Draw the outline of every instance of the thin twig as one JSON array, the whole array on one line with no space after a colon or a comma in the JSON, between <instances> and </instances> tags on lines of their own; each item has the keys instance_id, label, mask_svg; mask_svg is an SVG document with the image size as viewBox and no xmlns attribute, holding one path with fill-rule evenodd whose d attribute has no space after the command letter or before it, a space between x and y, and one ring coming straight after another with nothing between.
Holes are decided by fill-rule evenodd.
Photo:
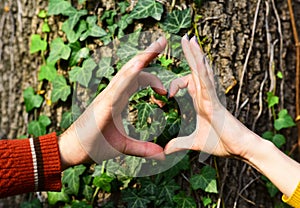
<instances>
[{"instance_id":1,"label":"thin twig","mask_svg":"<svg viewBox=\"0 0 300 208\"><path fill-rule=\"evenodd\" d=\"M267 46L267 56L270 57L270 52L271 38L271 34L269 30L269 25L268 21L269 13L269 3L267 0L265 3L266 8L265 21L266 34L267 44L268 48Z\"/></svg>"},{"instance_id":2,"label":"thin twig","mask_svg":"<svg viewBox=\"0 0 300 208\"><path fill-rule=\"evenodd\" d=\"M205 23L207 21L213 20L217 20L221 18L223 16L210 16L212 17L207 17L199 23L197 24L199 25Z\"/></svg>"},{"instance_id":3,"label":"thin twig","mask_svg":"<svg viewBox=\"0 0 300 208\"><path fill-rule=\"evenodd\" d=\"M269 92L271 92L275 93L276 89L276 76L274 70L274 48L278 41L278 39L276 39L271 45L270 52L269 63L269 67L270 83Z\"/></svg>"},{"instance_id":4,"label":"thin twig","mask_svg":"<svg viewBox=\"0 0 300 208\"><path fill-rule=\"evenodd\" d=\"M245 62L244 64L242 73L240 79L238 92L237 96L236 105L235 116L237 117L239 113L239 105L240 99L243 83L244 78L247 68L248 63L253 46L255 33L257 22L257 21L261 0L258 0L255 13L254 20L253 24L251 37L250 44L246 57Z\"/></svg>"},{"instance_id":5,"label":"thin twig","mask_svg":"<svg viewBox=\"0 0 300 208\"><path fill-rule=\"evenodd\" d=\"M238 116L240 112L244 107L245 107L249 100L248 96L245 100L240 106L238 110Z\"/></svg>"},{"instance_id":6,"label":"thin twig","mask_svg":"<svg viewBox=\"0 0 300 208\"><path fill-rule=\"evenodd\" d=\"M228 159L229 161L228 157L225 161L225 164L223 170L224 168L224 173L221 184L220 193L218 199L217 208L220 208L222 199L223 198L223 194L226 178L227 180L228 172L228 163L229 163Z\"/></svg>"},{"instance_id":7,"label":"thin twig","mask_svg":"<svg viewBox=\"0 0 300 208\"><path fill-rule=\"evenodd\" d=\"M266 69L264 78L260 86L259 97L259 111L254 120L252 126L252 131L254 131L256 126L256 124L262 113L263 107L263 91L264 85L268 77L268 74Z\"/></svg>"},{"instance_id":8,"label":"thin twig","mask_svg":"<svg viewBox=\"0 0 300 208\"><path fill-rule=\"evenodd\" d=\"M242 195L239 196L247 202L255 206L256 205L255 202L252 201L248 199Z\"/></svg>"},{"instance_id":9,"label":"thin twig","mask_svg":"<svg viewBox=\"0 0 300 208\"><path fill-rule=\"evenodd\" d=\"M272 5L277 22L277 28L279 36L279 65L281 73L284 74L283 59L283 40L281 24L280 16L279 15L274 0L271 0L272 4ZM281 80L280 87L280 108L283 109L284 107L284 75Z\"/></svg>"},{"instance_id":10,"label":"thin twig","mask_svg":"<svg viewBox=\"0 0 300 208\"><path fill-rule=\"evenodd\" d=\"M241 196L242 193L254 182L260 178L260 174L259 176L257 176L253 179L247 184L243 187L243 190L242 188L238 194Z\"/></svg>"},{"instance_id":11,"label":"thin twig","mask_svg":"<svg viewBox=\"0 0 300 208\"><path fill-rule=\"evenodd\" d=\"M240 173L239 178L238 189L236 190L239 190L241 186L242 181L242 177L245 170L246 170L247 165L246 162L243 166L243 167ZM234 203L234 208L236 208L237 205L238 199L240 195L239 193L241 192L239 191L236 196Z\"/></svg>"}]
</instances>

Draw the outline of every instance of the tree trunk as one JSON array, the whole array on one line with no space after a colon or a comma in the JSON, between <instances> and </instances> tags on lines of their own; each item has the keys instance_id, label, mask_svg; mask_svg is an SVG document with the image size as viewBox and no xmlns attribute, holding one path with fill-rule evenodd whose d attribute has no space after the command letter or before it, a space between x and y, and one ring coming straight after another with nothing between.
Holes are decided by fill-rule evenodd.
<instances>
[{"instance_id":1,"label":"tree trunk","mask_svg":"<svg viewBox=\"0 0 300 208\"><path fill-rule=\"evenodd\" d=\"M23 104L23 90L29 86L36 87L38 83L37 78L37 74L39 67L41 64L41 58L36 55L29 54L30 35L37 33L40 28L40 21L37 16L39 11L46 8L47 1L37 0L18 0L16 1L10 0L0 2L0 86L0 138L7 138L11 139L16 138L21 135L27 135L27 131L28 115ZM21 196L11 197L0 200L0 207L18 207L21 202L24 201L26 195L19 195Z\"/></svg>"},{"instance_id":2,"label":"tree trunk","mask_svg":"<svg viewBox=\"0 0 300 208\"><path fill-rule=\"evenodd\" d=\"M204 1L199 13L203 16L198 26L201 38L208 38L204 43L205 51L212 57L215 72L220 78L220 86L226 91L226 104L228 109L246 125L260 135L265 131L273 128L271 114L266 106L266 92L270 91L272 87L276 87L276 93L280 98L280 103L276 110L286 108L293 117L295 113L295 50L287 5L287 1L275 0L235 0L223 1L210 0ZM0 116L0 138L15 138L21 135L26 135L28 121L32 115L28 116L23 105L23 90L29 86L38 87L37 73L42 61L39 56L29 54L30 35L40 33L41 21L37 16L39 11L46 8L48 1L36 0L9 0L0 3ZM219 196L224 202L225 207L274 207L258 173L254 170L240 161L218 158L219 172ZM288 152L297 141L296 128L283 132L287 138L287 143L284 147ZM1 200L0 207L16 207L26 196L22 196ZM56 119L57 110L48 107L45 113ZM299 13L295 16L300 18L300 3L295 1L294 11ZM276 78L276 72L282 71L283 79ZM51 30L58 33L55 23ZM264 96L259 96L261 91ZM51 125L56 126L55 121ZM298 20L298 29L300 24Z\"/></svg>"}]
</instances>

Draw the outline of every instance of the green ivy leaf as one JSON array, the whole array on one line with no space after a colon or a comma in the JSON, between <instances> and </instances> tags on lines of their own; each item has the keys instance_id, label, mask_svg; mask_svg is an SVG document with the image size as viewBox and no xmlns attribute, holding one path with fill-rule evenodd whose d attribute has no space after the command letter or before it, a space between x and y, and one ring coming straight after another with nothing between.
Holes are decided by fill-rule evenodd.
<instances>
[{"instance_id":1,"label":"green ivy leaf","mask_svg":"<svg viewBox=\"0 0 300 208\"><path fill-rule=\"evenodd\" d=\"M117 14L118 13L114 10L106 10L101 17L102 22L104 19L109 26L110 26L114 24L114 18Z\"/></svg>"},{"instance_id":2,"label":"green ivy leaf","mask_svg":"<svg viewBox=\"0 0 300 208\"><path fill-rule=\"evenodd\" d=\"M181 123L181 119L179 115L178 116L178 112L173 109L171 109L165 116L167 120L167 125L168 127L166 129L171 137L172 137L177 134L178 134L178 132L180 128Z\"/></svg>"},{"instance_id":3,"label":"green ivy leaf","mask_svg":"<svg viewBox=\"0 0 300 208\"><path fill-rule=\"evenodd\" d=\"M186 195L182 190L181 192L173 197L173 201L176 203L178 208L196 208L197 206L195 201L192 197L186 196Z\"/></svg>"},{"instance_id":4,"label":"green ivy leaf","mask_svg":"<svg viewBox=\"0 0 300 208\"><path fill-rule=\"evenodd\" d=\"M57 38L53 40L50 45L50 52L49 56L47 60L47 62L55 62L60 59L68 60L67 59L69 58L71 51L70 47L69 46L64 44L63 40L61 38Z\"/></svg>"},{"instance_id":5,"label":"green ivy leaf","mask_svg":"<svg viewBox=\"0 0 300 208\"><path fill-rule=\"evenodd\" d=\"M69 73L71 83L72 82L77 82L86 87L88 87L88 85L91 79L93 70L94 70L97 65L96 64L92 58L86 59L83 63L82 67L74 67Z\"/></svg>"},{"instance_id":6,"label":"green ivy leaf","mask_svg":"<svg viewBox=\"0 0 300 208\"><path fill-rule=\"evenodd\" d=\"M35 108L39 108L44 100L43 97L34 93L34 89L31 87L29 87L24 90L23 94L26 110L26 112L28 112Z\"/></svg>"},{"instance_id":7,"label":"green ivy leaf","mask_svg":"<svg viewBox=\"0 0 300 208\"><path fill-rule=\"evenodd\" d=\"M170 179L172 180L162 182L159 187L159 193L158 191L157 195L159 199L163 198L166 200L164 201L173 202L173 198L175 195L175 191L179 190L180 188L180 186L176 183L174 179Z\"/></svg>"},{"instance_id":8,"label":"green ivy leaf","mask_svg":"<svg viewBox=\"0 0 300 208\"><path fill-rule=\"evenodd\" d=\"M62 116L61 123L60 121L60 126L62 129L66 129L71 125L74 120L73 119L72 113L69 111L68 112L64 112Z\"/></svg>"},{"instance_id":9,"label":"green ivy leaf","mask_svg":"<svg viewBox=\"0 0 300 208\"><path fill-rule=\"evenodd\" d=\"M127 8L129 8L127 7L131 5L126 1L122 1L124 2L119 2L117 3L119 8L120 8L120 13L123 14L125 13Z\"/></svg>"},{"instance_id":10,"label":"green ivy leaf","mask_svg":"<svg viewBox=\"0 0 300 208\"><path fill-rule=\"evenodd\" d=\"M60 98L62 101L66 101L68 96L70 95L71 91L70 87L67 83L65 79L62 75L58 75L55 80L54 79L52 83L53 85L53 89L51 97L51 101L54 102L58 101Z\"/></svg>"},{"instance_id":11,"label":"green ivy leaf","mask_svg":"<svg viewBox=\"0 0 300 208\"><path fill-rule=\"evenodd\" d=\"M129 14L124 14L126 15L123 15L119 21L118 20L117 25L119 28L118 38L120 38L124 36L124 34L123 30L125 30L128 26L128 25L132 23L132 21L129 17Z\"/></svg>"},{"instance_id":12,"label":"green ivy leaf","mask_svg":"<svg viewBox=\"0 0 300 208\"><path fill-rule=\"evenodd\" d=\"M50 28L49 23L48 25L47 21L44 21L42 25L42 32L47 33L49 33L51 31Z\"/></svg>"},{"instance_id":13,"label":"green ivy leaf","mask_svg":"<svg viewBox=\"0 0 300 208\"><path fill-rule=\"evenodd\" d=\"M112 74L114 73L114 69L111 65L111 57L102 57L98 64L98 68L99 67L96 73L96 76L99 78L104 77L110 80L111 80L113 76Z\"/></svg>"},{"instance_id":14,"label":"green ivy leaf","mask_svg":"<svg viewBox=\"0 0 300 208\"><path fill-rule=\"evenodd\" d=\"M65 208L92 208L92 204L91 206L88 202L85 201L73 200L70 206L70 207L67 205L63 207Z\"/></svg>"},{"instance_id":15,"label":"green ivy leaf","mask_svg":"<svg viewBox=\"0 0 300 208\"><path fill-rule=\"evenodd\" d=\"M273 140L272 140L276 147L280 148L280 147L286 143L285 137L281 134L275 134L273 138Z\"/></svg>"},{"instance_id":16,"label":"green ivy leaf","mask_svg":"<svg viewBox=\"0 0 300 208\"><path fill-rule=\"evenodd\" d=\"M134 208L138 208L147 207L147 203L148 205L150 202L150 200L144 197L139 196L135 191L131 190L126 190L122 192L123 197L122 198L124 202L127 202L127 207Z\"/></svg>"},{"instance_id":17,"label":"green ivy leaf","mask_svg":"<svg viewBox=\"0 0 300 208\"><path fill-rule=\"evenodd\" d=\"M62 31L64 31L66 33L68 41L71 43L73 43L77 41L81 35L87 28L86 22L84 20L80 20L79 24L74 28L74 31L71 27L71 23L69 23L70 19L69 19L65 21L62 26Z\"/></svg>"},{"instance_id":18,"label":"green ivy leaf","mask_svg":"<svg viewBox=\"0 0 300 208\"><path fill-rule=\"evenodd\" d=\"M97 37L102 37L108 34L101 28L96 24L97 18L97 16L90 16L88 17L87 17L86 21L88 25L88 29L81 35L80 40L80 41L84 41L88 36Z\"/></svg>"},{"instance_id":19,"label":"green ivy leaf","mask_svg":"<svg viewBox=\"0 0 300 208\"><path fill-rule=\"evenodd\" d=\"M40 115L38 121L40 123L44 126L46 127L50 125L51 123L51 121L49 117L44 115Z\"/></svg>"},{"instance_id":20,"label":"green ivy leaf","mask_svg":"<svg viewBox=\"0 0 300 208\"><path fill-rule=\"evenodd\" d=\"M284 145L286 143L286 139L285 139L284 135L280 134L275 134L273 138L272 137L272 141L275 145L276 146L279 148L281 148L283 144Z\"/></svg>"},{"instance_id":21,"label":"green ivy leaf","mask_svg":"<svg viewBox=\"0 0 300 208\"><path fill-rule=\"evenodd\" d=\"M278 71L276 75L278 78L282 79L283 77L283 75L281 71Z\"/></svg>"},{"instance_id":22,"label":"green ivy leaf","mask_svg":"<svg viewBox=\"0 0 300 208\"><path fill-rule=\"evenodd\" d=\"M148 127L147 126L147 121L150 115L150 114L154 113L154 109L158 107L156 105L145 102L135 105L138 111L138 119L137 124L136 124L138 128Z\"/></svg>"},{"instance_id":23,"label":"green ivy leaf","mask_svg":"<svg viewBox=\"0 0 300 208\"><path fill-rule=\"evenodd\" d=\"M140 194L145 196L154 195L156 194L158 189L157 185L150 180L148 179L144 179L142 180L141 181L141 187Z\"/></svg>"},{"instance_id":24,"label":"green ivy leaf","mask_svg":"<svg viewBox=\"0 0 300 208\"><path fill-rule=\"evenodd\" d=\"M128 43L129 41L132 45L137 46L139 45L139 42L141 34L142 28L140 28L136 30L132 33L128 35Z\"/></svg>"},{"instance_id":25,"label":"green ivy leaf","mask_svg":"<svg viewBox=\"0 0 300 208\"><path fill-rule=\"evenodd\" d=\"M280 134L275 134L274 136L274 133L270 131L265 131L267 132L264 132L262 136L263 138L268 140L274 143L276 147L277 146L279 148L286 143L286 139L285 139L284 135Z\"/></svg>"},{"instance_id":26,"label":"green ivy leaf","mask_svg":"<svg viewBox=\"0 0 300 208\"><path fill-rule=\"evenodd\" d=\"M207 197L202 197L201 200L204 206L205 207L207 207L210 203L211 205L212 201L211 198Z\"/></svg>"},{"instance_id":27,"label":"green ivy leaf","mask_svg":"<svg viewBox=\"0 0 300 208\"><path fill-rule=\"evenodd\" d=\"M267 131L263 133L262 136L263 138L268 140L272 141L274 134L272 131Z\"/></svg>"},{"instance_id":28,"label":"green ivy leaf","mask_svg":"<svg viewBox=\"0 0 300 208\"><path fill-rule=\"evenodd\" d=\"M116 53L117 55L120 59L121 60L127 61L137 54L139 51L135 45L130 43L131 42L126 42L128 43L123 43L118 49Z\"/></svg>"},{"instance_id":29,"label":"green ivy leaf","mask_svg":"<svg viewBox=\"0 0 300 208\"><path fill-rule=\"evenodd\" d=\"M81 59L85 59L89 57L89 48L85 47L81 47L80 43L77 40L76 42L69 44L70 49L71 47L72 52L70 57L70 61L69 62L70 66L73 66L77 64Z\"/></svg>"},{"instance_id":30,"label":"green ivy leaf","mask_svg":"<svg viewBox=\"0 0 300 208\"><path fill-rule=\"evenodd\" d=\"M185 76L189 74L190 74L190 70L188 71L183 71L177 74L171 71L167 70L166 70L160 66L156 66L158 65L154 66L156 67L158 71L157 70L158 74L157 75L159 79L160 79L166 88L169 88L169 86L172 80ZM179 93L178 92L177 96L181 96L184 94L180 90Z\"/></svg>"},{"instance_id":31,"label":"green ivy leaf","mask_svg":"<svg viewBox=\"0 0 300 208\"><path fill-rule=\"evenodd\" d=\"M38 14L38 17L43 19L47 17L47 12L45 10L41 10Z\"/></svg>"},{"instance_id":32,"label":"green ivy leaf","mask_svg":"<svg viewBox=\"0 0 300 208\"><path fill-rule=\"evenodd\" d=\"M38 121L31 121L28 125L28 133L34 136L35 137L41 136L46 134L46 128L51 124L51 120L47 116L43 115L39 116L39 117Z\"/></svg>"},{"instance_id":33,"label":"green ivy leaf","mask_svg":"<svg viewBox=\"0 0 300 208\"><path fill-rule=\"evenodd\" d=\"M166 59L166 57L164 56L162 56L159 58L158 59L161 63L162 66L166 68L171 64L173 63L173 60L171 59Z\"/></svg>"},{"instance_id":34,"label":"green ivy leaf","mask_svg":"<svg viewBox=\"0 0 300 208\"><path fill-rule=\"evenodd\" d=\"M65 192L69 194L73 194L77 196L78 194L80 183L80 177L86 169L87 168L83 165L79 165L67 169L63 172L62 181L62 182L65 186Z\"/></svg>"},{"instance_id":35,"label":"green ivy leaf","mask_svg":"<svg viewBox=\"0 0 300 208\"><path fill-rule=\"evenodd\" d=\"M56 15L61 14L67 9L70 7L71 7L71 5L68 1L62 0L49 0L48 11L48 15Z\"/></svg>"},{"instance_id":36,"label":"green ivy leaf","mask_svg":"<svg viewBox=\"0 0 300 208\"><path fill-rule=\"evenodd\" d=\"M38 80L40 81L44 79L47 80L51 82L56 78L57 74L57 72L55 66L51 65L52 64L49 64L41 66L40 70L38 74Z\"/></svg>"},{"instance_id":37,"label":"green ivy leaf","mask_svg":"<svg viewBox=\"0 0 300 208\"><path fill-rule=\"evenodd\" d=\"M31 37L30 52L31 54L39 51L45 51L47 48L47 43L46 41L41 39L41 36L37 34L33 34Z\"/></svg>"},{"instance_id":38,"label":"green ivy leaf","mask_svg":"<svg viewBox=\"0 0 300 208\"><path fill-rule=\"evenodd\" d=\"M279 97L274 95L273 92L269 92L267 93L267 97L268 107L270 108L279 103Z\"/></svg>"},{"instance_id":39,"label":"green ivy leaf","mask_svg":"<svg viewBox=\"0 0 300 208\"><path fill-rule=\"evenodd\" d=\"M267 181L266 184L267 189L269 194L270 194L271 197L274 197L279 191L275 185L273 183L269 181Z\"/></svg>"},{"instance_id":40,"label":"green ivy leaf","mask_svg":"<svg viewBox=\"0 0 300 208\"><path fill-rule=\"evenodd\" d=\"M73 7L71 7L67 8L67 9L63 11L63 15L68 16L69 16L69 18L65 23L69 24L68 25L68 29L69 28L72 30L78 22L82 16L88 15L87 14L87 10L83 9L84 10L78 10Z\"/></svg>"},{"instance_id":41,"label":"green ivy leaf","mask_svg":"<svg viewBox=\"0 0 300 208\"><path fill-rule=\"evenodd\" d=\"M109 176L105 173L104 173L100 176L95 176L93 180L93 186L94 184L97 188L98 187L107 192L110 192L111 190L111 186L110 181L111 183L114 179L114 178Z\"/></svg>"},{"instance_id":42,"label":"green ivy leaf","mask_svg":"<svg viewBox=\"0 0 300 208\"><path fill-rule=\"evenodd\" d=\"M144 158L133 156L126 156L125 159L126 165L127 165L125 170L126 174L127 175L134 176L138 174L141 168L143 163L145 163L146 160Z\"/></svg>"},{"instance_id":43,"label":"green ivy leaf","mask_svg":"<svg viewBox=\"0 0 300 208\"><path fill-rule=\"evenodd\" d=\"M165 21L161 23L161 26L164 31L176 34L181 30L179 29L190 28L191 24L191 13L190 9L186 9L181 11L179 10L174 10L172 13L168 14Z\"/></svg>"},{"instance_id":44,"label":"green ivy leaf","mask_svg":"<svg viewBox=\"0 0 300 208\"><path fill-rule=\"evenodd\" d=\"M87 1L85 0L78 0L79 5L80 4L83 4Z\"/></svg>"},{"instance_id":45,"label":"green ivy leaf","mask_svg":"<svg viewBox=\"0 0 300 208\"><path fill-rule=\"evenodd\" d=\"M87 201L91 201L91 200L93 196L94 190L91 186L87 185L84 185L84 187L82 193ZM90 205L86 205L88 206L84 206L84 208L90 207L91 208L93 207Z\"/></svg>"},{"instance_id":46,"label":"green ivy leaf","mask_svg":"<svg viewBox=\"0 0 300 208\"><path fill-rule=\"evenodd\" d=\"M204 166L206 167L203 167L200 174L193 175L190 180L190 182L192 186L193 189L196 190L200 188L206 192L211 193L218 193L216 181L216 172L213 168L209 166Z\"/></svg>"},{"instance_id":47,"label":"green ivy leaf","mask_svg":"<svg viewBox=\"0 0 300 208\"><path fill-rule=\"evenodd\" d=\"M61 190L61 192L47 192L48 198L48 202L50 205L54 205L58 202L69 202L70 200L69 196L68 195L65 191L65 190L64 186Z\"/></svg>"},{"instance_id":48,"label":"green ivy leaf","mask_svg":"<svg viewBox=\"0 0 300 208\"><path fill-rule=\"evenodd\" d=\"M276 130L280 130L284 128L287 128L292 127L296 125L293 120L291 116L289 115L287 110L285 109L284 109L279 112L278 117L274 122L274 126Z\"/></svg>"},{"instance_id":49,"label":"green ivy leaf","mask_svg":"<svg viewBox=\"0 0 300 208\"><path fill-rule=\"evenodd\" d=\"M28 125L28 126L27 130L29 134L33 135L34 137L38 137L46 134L46 127L42 125L39 121L31 121Z\"/></svg>"},{"instance_id":50,"label":"green ivy leaf","mask_svg":"<svg viewBox=\"0 0 300 208\"><path fill-rule=\"evenodd\" d=\"M144 0L142 1L138 1L138 2L131 13L129 17L129 19L141 19L149 17L152 17L158 21L160 21L163 12L163 8L162 4L154 0Z\"/></svg>"},{"instance_id":51,"label":"green ivy leaf","mask_svg":"<svg viewBox=\"0 0 300 208\"><path fill-rule=\"evenodd\" d=\"M139 100L140 99L151 95L152 91L153 90L149 87L148 87L144 89L142 89L142 90L135 93L129 98L129 101L134 101L138 102Z\"/></svg>"},{"instance_id":52,"label":"green ivy leaf","mask_svg":"<svg viewBox=\"0 0 300 208\"><path fill-rule=\"evenodd\" d=\"M34 198L34 199L30 201L26 201L21 203L20 208L42 208L42 205L38 198Z\"/></svg>"}]
</instances>

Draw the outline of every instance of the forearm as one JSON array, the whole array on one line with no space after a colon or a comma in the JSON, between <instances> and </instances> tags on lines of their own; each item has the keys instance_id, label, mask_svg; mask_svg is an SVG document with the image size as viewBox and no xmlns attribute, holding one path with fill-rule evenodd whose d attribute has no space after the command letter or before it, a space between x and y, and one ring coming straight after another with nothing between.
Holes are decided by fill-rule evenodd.
<instances>
[{"instance_id":1,"label":"forearm","mask_svg":"<svg viewBox=\"0 0 300 208\"><path fill-rule=\"evenodd\" d=\"M284 194L287 196L291 196L291 195L300 181L300 164L289 157L281 151L271 142L262 138L247 128L231 114L226 110L218 112L218 118L225 118L214 121L214 127L218 133L224 140L231 141L235 138L239 138L233 142L228 148L234 156L237 156L255 168L271 180L274 185Z\"/></svg>"},{"instance_id":2,"label":"forearm","mask_svg":"<svg viewBox=\"0 0 300 208\"><path fill-rule=\"evenodd\" d=\"M254 143L246 159L249 163L254 165L260 172L270 179L275 186L284 194L289 197L291 196L300 181L300 165L295 161L286 155L282 152L272 143L266 140L263 140L257 144Z\"/></svg>"}]
</instances>

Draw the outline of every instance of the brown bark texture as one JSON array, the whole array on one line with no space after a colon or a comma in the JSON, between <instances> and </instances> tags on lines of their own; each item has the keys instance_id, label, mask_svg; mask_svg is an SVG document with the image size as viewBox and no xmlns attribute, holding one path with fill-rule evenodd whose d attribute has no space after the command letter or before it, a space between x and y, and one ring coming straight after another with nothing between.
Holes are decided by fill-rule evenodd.
<instances>
[{"instance_id":1,"label":"brown bark texture","mask_svg":"<svg viewBox=\"0 0 300 208\"><path fill-rule=\"evenodd\" d=\"M226 91L226 105L229 110L250 129L261 135L264 131L272 129L272 122L271 113L266 106L266 92L275 88L276 94L280 96L280 103L276 110L286 108L293 117L295 114L295 49L287 4L286 0L241 0L237 1L231 0L206 0L198 11L203 17L198 24L199 34L202 39L207 38L203 46L213 62L214 69L220 80L220 86ZM8 0L0 2L0 138L15 138L20 135L26 135L27 125L34 115L27 115L23 100L23 90L29 86L38 88L37 74L42 61L40 56L29 54L30 35L41 32L41 20L36 16L40 10L47 8L47 1L37 0ZM216 198L222 198L224 207L274 207L263 183L257 172L250 167L237 160L216 158L219 168L219 192ZM297 132L294 128L283 132L287 138L287 144L283 147L288 153L297 141ZM44 107L44 114L51 116L54 129L61 111L60 105L53 107ZM27 197L20 196L0 201L0 207L15 207ZM294 0L294 9L298 28L300 28L300 2ZM59 35L58 24L50 17L49 22L52 32ZM283 79L276 78L276 72L282 71ZM297 158L297 151L292 154Z\"/></svg>"}]
</instances>

